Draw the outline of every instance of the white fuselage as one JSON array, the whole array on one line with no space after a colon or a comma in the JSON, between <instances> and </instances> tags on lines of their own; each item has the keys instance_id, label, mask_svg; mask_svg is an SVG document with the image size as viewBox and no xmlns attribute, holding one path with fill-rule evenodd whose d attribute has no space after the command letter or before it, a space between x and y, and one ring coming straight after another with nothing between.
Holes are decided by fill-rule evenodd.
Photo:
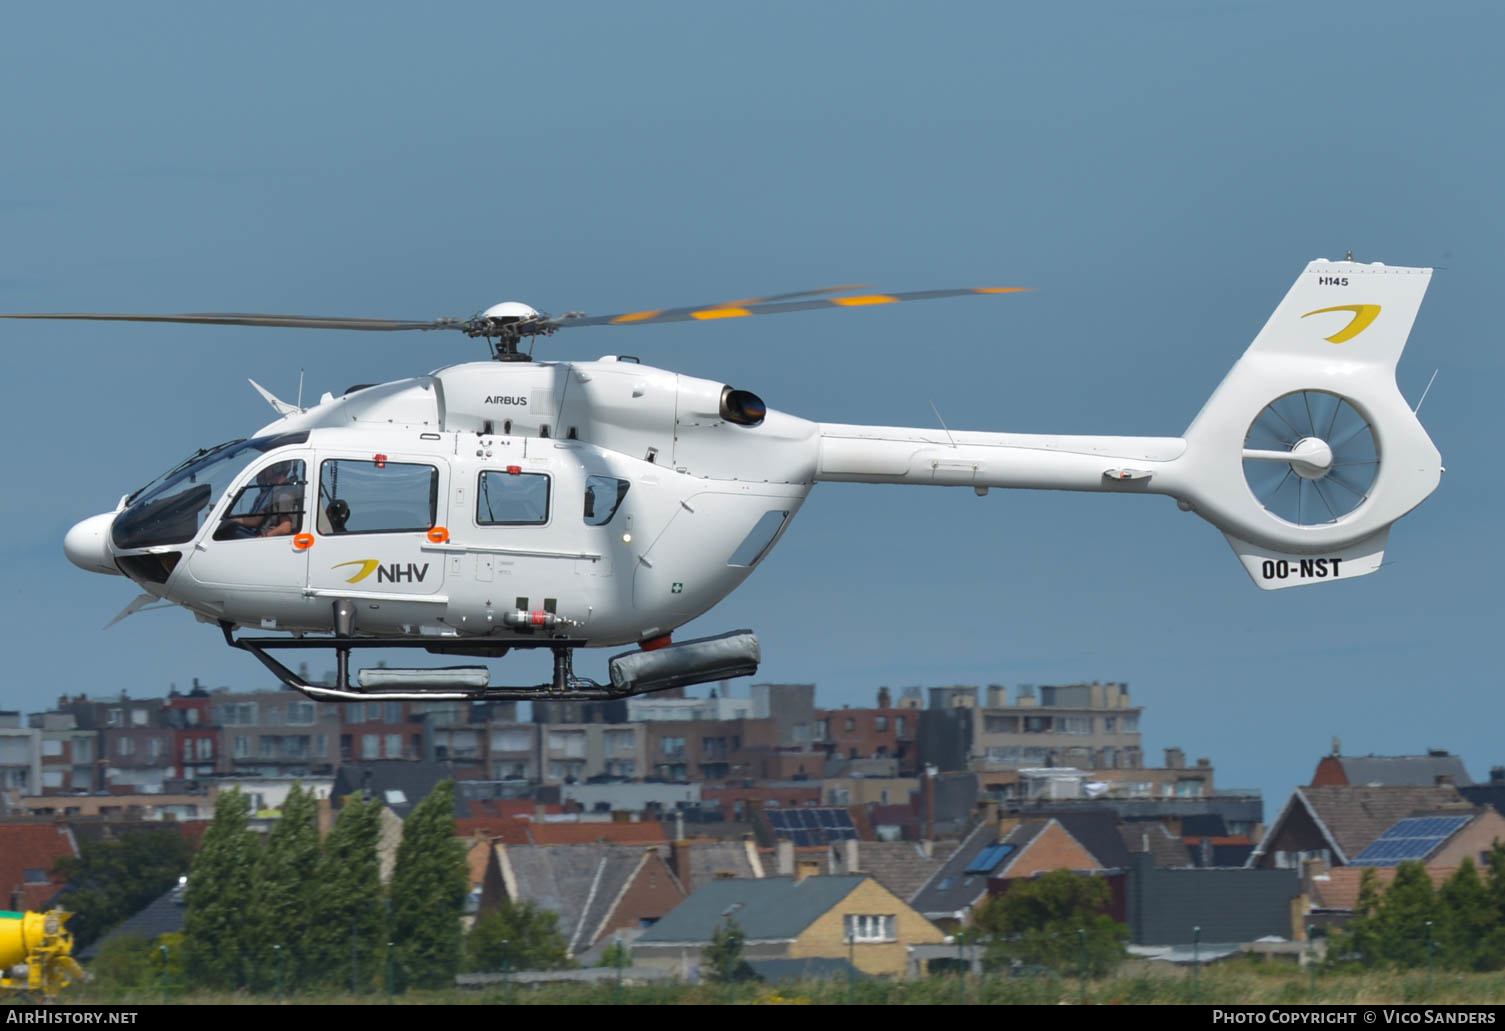
<instances>
[{"instance_id":1,"label":"white fuselage","mask_svg":"<svg viewBox=\"0 0 1505 1031\"><path fill-rule=\"evenodd\" d=\"M264 629L328 632L339 599L356 603L356 632L377 635L480 635L503 641L520 633L505 624L509 614L546 611L561 619L556 632L596 645L621 645L666 634L711 608L740 584L780 535L812 487L819 453L818 425L770 410L757 427L733 425L718 415L723 385L606 358L592 363L472 363L348 393L265 426L253 439L293 436L295 441L258 453L202 507L191 539L122 548L119 533L108 547L148 592L191 609L205 619ZM261 469L301 461L301 536L219 538L228 512L249 510ZM344 533L329 522L329 502L344 491L340 477L369 482ZM422 516L403 519L402 507L363 523L383 476ZM165 581L135 576L131 557L175 554ZM502 511L494 494L526 481L535 485L527 512Z\"/></svg>"}]
</instances>

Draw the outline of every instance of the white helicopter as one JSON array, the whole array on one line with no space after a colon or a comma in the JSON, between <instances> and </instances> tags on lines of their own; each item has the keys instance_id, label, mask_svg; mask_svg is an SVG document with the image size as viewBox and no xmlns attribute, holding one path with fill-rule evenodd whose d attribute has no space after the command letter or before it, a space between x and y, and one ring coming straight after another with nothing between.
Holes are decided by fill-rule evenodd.
<instances>
[{"instance_id":1,"label":"white helicopter","mask_svg":"<svg viewBox=\"0 0 1505 1031\"><path fill-rule=\"evenodd\" d=\"M202 450L66 534L64 553L83 570L128 576L146 592L121 615L163 600L221 627L228 644L251 652L288 685L318 700L614 697L754 673L761 656L751 630L674 644L670 635L738 588L780 538L815 484L826 481L1164 494L1221 529L1259 588L1274 589L1359 577L1380 567L1390 525L1424 500L1441 480L1440 455L1397 388L1395 369L1430 279L1431 270L1320 259L1307 266L1246 352L1181 437L1056 436L816 423L773 410L752 392L647 366L622 355L585 362L535 362L517 348L521 340L570 328L717 319L1017 290L1005 287L863 295L841 287L722 304L594 317L552 317L511 301L468 319L421 322L242 314L5 316L391 331L450 329L489 341L495 360L449 366L424 376L355 388L305 409L279 400L252 381L279 416L251 437ZM529 687L492 686L485 666L349 671L353 649L420 648L432 653L494 658L530 646L553 650L553 682ZM335 686L309 683L268 654L278 648L333 648L339 670ZM574 648L637 645L610 660L610 683L598 684L573 673ZM247 629L288 632L288 636L234 636Z\"/></svg>"}]
</instances>

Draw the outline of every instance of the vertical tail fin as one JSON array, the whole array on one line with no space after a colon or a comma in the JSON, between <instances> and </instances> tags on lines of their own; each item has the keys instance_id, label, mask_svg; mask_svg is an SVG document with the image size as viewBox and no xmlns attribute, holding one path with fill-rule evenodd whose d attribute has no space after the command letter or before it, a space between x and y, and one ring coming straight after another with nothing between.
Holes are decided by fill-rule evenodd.
<instances>
[{"instance_id":1,"label":"vertical tail fin","mask_svg":"<svg viewBox=\"0 0 1505 1031\"><path fill-rule=\"evenodd\" d=\"M1359 575L1378 569L1390 525L1423 501L1440 482L1441 457L1396 386L1395 371L1430 280L1431 270L1319 260L1308 266L1186 432L1185 479L1176 492L1181 501L1222 529L1259 587L1270 589Z\"/></svg>"}]
</instances>

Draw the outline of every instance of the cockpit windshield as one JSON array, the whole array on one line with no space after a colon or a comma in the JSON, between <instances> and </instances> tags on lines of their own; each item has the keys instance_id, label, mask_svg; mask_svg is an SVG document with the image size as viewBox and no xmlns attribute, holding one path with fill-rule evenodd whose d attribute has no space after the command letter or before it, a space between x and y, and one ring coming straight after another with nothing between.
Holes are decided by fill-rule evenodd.
<instances>
[{"instance_id":1,"label":"cockpit windshield","mask_svg":"<svg viewBox=\"0 0 1505 1031\"><path fill-rule=\"evenodd\" d=\"M305 431L229 442L197 453L132 495L125 510L114 520L112 536L116 547L125 549L184 543L194 538L213 506L242 471L258 457L274 449L307 441L308 433Z\"/></svg>"}]
</instances>

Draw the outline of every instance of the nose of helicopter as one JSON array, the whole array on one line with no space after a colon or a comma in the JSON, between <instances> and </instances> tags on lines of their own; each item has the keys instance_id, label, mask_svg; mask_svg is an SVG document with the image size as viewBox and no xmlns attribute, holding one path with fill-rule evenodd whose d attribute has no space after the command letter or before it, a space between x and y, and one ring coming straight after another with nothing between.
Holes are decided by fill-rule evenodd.
<instances>
[{"instance_id":1,"label":"nose of helicopter","mask_svg":"<svg viewBox=\"0 0 1505 1031\"><path fill-rule=\"evenodd\" d=\"M112 512L95 515L82 521L71 528L66 535L63 546L66 557L75 565L87 571L106 574L121 575L112 558L109 541L110 530L116 514Z\"/></svg>"}]
</instances>

